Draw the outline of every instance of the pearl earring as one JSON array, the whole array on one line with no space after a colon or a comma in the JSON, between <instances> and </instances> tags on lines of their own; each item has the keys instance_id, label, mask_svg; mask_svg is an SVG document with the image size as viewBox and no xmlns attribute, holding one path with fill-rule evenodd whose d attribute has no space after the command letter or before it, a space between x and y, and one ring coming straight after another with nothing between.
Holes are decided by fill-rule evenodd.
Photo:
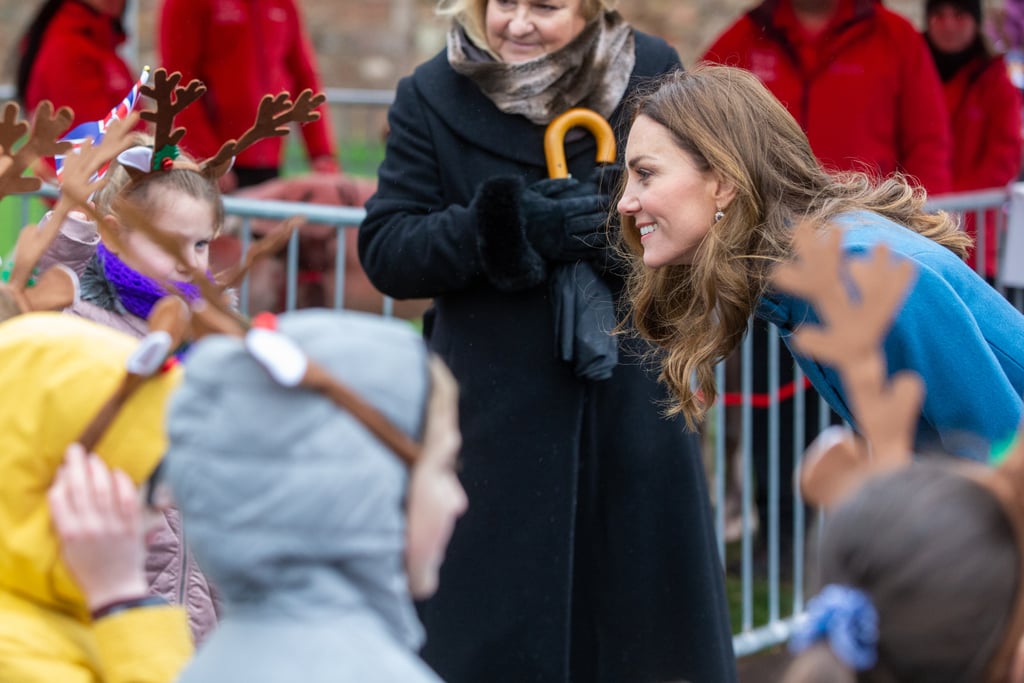
<instances>
[{"instance_id":1,"label":"pearl earring","mask_svg":"<svg viewBox=\"0 0 1024 683\"><path fill-rule=\"evenodd\" d=\"M720 221L724 218L725 215L723 211L719 209L715 212L714 217L714 222L716 223Z\"/></svg>"}]
</instances>

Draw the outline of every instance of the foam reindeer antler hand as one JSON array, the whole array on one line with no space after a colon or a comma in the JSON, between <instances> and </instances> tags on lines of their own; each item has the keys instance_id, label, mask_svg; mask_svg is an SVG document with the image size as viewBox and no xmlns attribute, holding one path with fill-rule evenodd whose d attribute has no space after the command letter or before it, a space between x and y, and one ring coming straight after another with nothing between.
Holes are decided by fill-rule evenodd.
<instances>
[{"instance_id":1,"label":"foam reindeer antler hand","mask_svg":"<svg viewBox=\"0 0 1024 683\"><path fill-rule=\"evenodd\" d=\"M29 282L39 260L54 236L34 223L22 227L13 252L13 265L7 282L0 284L0 321L31 311L60 310L73 305L78 298L79 286L78 276L61 263L50 267L39 276L33 286L29 287Z\"/></svg>"},{"instance_id":2,"label":"foam reindeer antler hand","mask_svg":"<svg viewBox=\"0 0 1024 683\"><path fill-rule=\"evenodd\" d=\"M0 163L0 188L5 184L4 179L14 164L13 149L15 145L29 130L29 122L19 119L19 105L14 102L9 102L5 105L0 123L0 146L4 155ZM15 175L20 175L20 172Z\"/></svg>"},{"instance_id":3,"label":"foam reindeer antler hand","mask_svg":"<svg viewBox=\"0 0 1024 683\"><path fill-rule=\"evenodd\" d=\"M276 253L286 245L295 231L307 221L304 217L294 216L282 222L260 240L251 245L246 254L244 261L217 274L214 279L220 287L225 288L235 287L240 284L246 275L257 262Z\"/></svg>"},{"instance_id":4,"label":"foam reindeer antler hand","mask_svg":"<svg viewBox=\"0 0 1024 683\"><path fill-rule=\"evenodd\" d=\"M806 220L794 232L793 246L796 260L778 265L773 276L774 286L811 301L822 322L821 326L803 325L794 334L794 346L798 351L837 368L854 418L865 441L850 434L838 439L835 432L826 433L809 451L801 472L801 489L808 502L826 507L837 502L872 474L908 464L911 460L914 434L925 389L918 375L906 370L889 379L883 350L884 338L914 276L912 262L893 259L886 245L875 246L866 260L847 261L843 258L841 229L833 228L821 234L814 224ZM852 293L842 275L847 262L850 282L857 290Z\"/></svg>"},{"instance_id":5,"label":"foam reindeer antler hand","mask_svg":"<svg viewBox=\"0 0 1024 683\"><path fill-rule=\"evenodd\" d=\"M82 143L77 151L65 157L61 180L61 194L57 207L67 197L67 204L80 205L104 186L106 178L97 178L99 172L122 152L130 147L132 135L141 115L139 112L133 112L123 119L115 119L107 127L103 138L98 145L94 145L92 139L88 138Z\"/></svg>"},{"instance_id":6,"label":"foam reindeer antler hand","mask_svg":"<svg viewBox=\"0 0 1024 683\"><path fill-rule=\"evenodd\" d=\"M111 121L99 145L94 146L92 139L85 139L77 151L65 156L61 180L61 194L44 229L36 236L33 252L26 261L35 264L59 232L61 226L68 213L78 207L90 213L89 198L103 187L107 179L95 176L120 153L131 145L131 135L139 119L139 113L132 113L127 118ZM16 259L15 268L20 260Z\"/></svg>"},{"instance_id":7,"label":"foam reindeer antler hand","mask_svg":"<svg viewBox=\"0 0 1024 683\"><path fill-rule=\"evenodd\" d=\"M317 121L321 116L318 109L326 100L326 96L323 92L314 94L312 90L307 88L301 92L296 98L292 111L292 120L301 125Z\"/></svg>"},{"instance_id":8,"label":"foam reindeer antler hand","mask_svg":"<svg viewBox=\"0 0 1024 683\"><path fill-rule=\"evenodd\" d=\"M172 162L177 155L176 146L185 134L185 128L174 128L174 118L178 113L197 100L206 92L206 86L195 78L184 87L177 87L183 76L180 72L169 73L161 67L154 72L152 84L143 85L141 93L155 100L157 106L156 110L147 110L142 113L142 118L155 124L153 151L153 170L160 168L159 164Z\"/></svg>"},{"instance_id":9,"label":"foam reindeer antler hand","mask_svg":"<svg viewBox=\"0 0 1024 683\"><path fill-rule=\"evenodd\" d=\"M19 114L20 110L19 105L15 102L7 102L3 110L2 118L0 118L0 145L7 154L12 154L14 145L29 131L29 126L28 122L20 119Z\"/></svg>"},{"instance_id":10,"label":"foam reindeer antler hand","mask_svg":"<svg viewBox=\"0 0 1024 683\"><path fill-rule=\"evenodd\" d=\"M28 139L20 148L17 153L11 154L12 147L29 129L28 124L18 119L19 106L14 103L7 103L0 119L0 143L6 154L11 155L11 161L0 174L0 197L12 194L38 191L41 186L41 179L30 177L21 177L25 170L40 157L61 155L66 153L71 147L71 142L59 142L59 137L73 122L73 111L67 107L62 107L55 112L52 104L45 100L37 106Z\"/></svg>"},{"instance_id":11,"label":"foam reindeer antler hand","mask_svg":"<svg viewBox=\"0 0 1024 683\"><path fill-rule=\"evenodd\" d=\"M909 261L892 259L885 244L878 246L867 260L850 263L851 275L858 287L859 296L856 300L849 296L846 285L839 276L842 271L841 231L833 229L821 238L804 224L794 234L794 245L799 261L778 265L774 278L776 286L811 301L826 328L803 327L797 337L798 350L836 367L850 367L854 359L858 362L878 358L879 341L883 338L914 274L913 266Z\"/></svg>"},{"instance_id":12,"label":"foam reindeer antler hand","mask_svg":"<svg viewBox=\"0 0 1024 683\"><path fill-rule=\"evenodd\" d=\"M73 304L78 294L78 278L71 270L59 265L48 269L30 289L29 284L37 264L57 234L62 220L59 216L42 229L34 224L27 225L20 232L13 252L13 261L6 283L0 284L0 321L33 310L58 310ZM40 156L64 152L70 143L57 142L57 138L74 118L69 108L63 108L54 114L52 106L47 101L39 105L29 138L13 158L9 153L11 146L31 128L27 123L18 119L18 105L11 103L6 106L0 119L0 143L3 147L5 156L0 164L0 195L15 192L36 191L41 184L38 178L21 177L21 173Z\"/></svg>"},{"instance_id":13,"label":"foam reindeer antler hand","mask_svg":"<svg viewBox=\"0 0 1024 683\"><path fill-rule=\"evenodd\" d=\"M320 115L314 110L325 101L325 96L321 94L313 95L312 90L306 89L293 102L286 91L275 95L265 95L260 102L255 124L239 138L226 142L214 156L202 163L202 170L207 177L216 178L225 174L230 168L233 158L256 142L262 139L287 135L289 123L294 122L302 124L318 120Z\"/></svg>"}]
</instances>

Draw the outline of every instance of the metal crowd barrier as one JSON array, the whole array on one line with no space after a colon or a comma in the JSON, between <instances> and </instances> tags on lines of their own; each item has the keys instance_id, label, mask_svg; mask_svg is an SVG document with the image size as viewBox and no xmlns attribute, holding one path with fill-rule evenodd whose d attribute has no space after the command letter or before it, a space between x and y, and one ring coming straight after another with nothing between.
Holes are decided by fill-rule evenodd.
<instances>
[{"instance_id":1,"label":"metal crowd barrier","mask_svg":"<svg viewBox=\"0 0 1024 683\"><path fill-rule=\"evenodd\" d=\"M767 544L765 568L755 570L754 551L757 540L753 521L755 505L753 423L754 398L751 335L746 337L740 349L739 396L733 402L739 411L741 429L738 452L742 483L740 488L742 528L739 540L726 542L726 497L730 455L726 448L726 401L729 395L724 363L717 368L719 397L706 425L709 435L712 497L716 502L715 518L719 553L725 567L730 554L739 554L739 572L728 570L731 591L739 590L740 614L733 626L736 657L743 657L787 641L795 617L802 613L807 595L808 521L797 487L793 490L792 556L781 557L780 482L784 474L780 467L780 435L785 428L800 436L805 433L806 401L803 375L795 364L792 397L794 408L792 425L780 421L780 364L778 331L771 325L768 338L767 390L768 442L758 449L768 457L767 520L760 520ZM306 217L310 223L334 226L338 232L333 303L341 309L344 296L345 239L342 231L358 226L365 214L364 209L278 201L255 200L225 197L226 214L241 220L239 235L245 251L253 241L252 221L258 219L280 220L297 214ZM995 215L1001 229L1005 224L1004 210L1011 193L1005 189L938 197L929 202L928 208L975 216L976 224L982 227L989 216ZM296 307L299 237L293 235L286 252L286 309ZM805 445L802 439L794 438L792 456L795 468L799 467ZM831 412L820 398L818 432L828 424ZM241 285L240 306L246 312L249 306L249 281ZM1024 311L1022 290L1002 289ZM392 315L392 301L386 297L382 314ZM23 200L23 215L28 223L27 200ZM784 579L782 569L788 564L791 570ZM978 244L979 253L984 253L984 242Z\"/></svg>"}]
</instances>

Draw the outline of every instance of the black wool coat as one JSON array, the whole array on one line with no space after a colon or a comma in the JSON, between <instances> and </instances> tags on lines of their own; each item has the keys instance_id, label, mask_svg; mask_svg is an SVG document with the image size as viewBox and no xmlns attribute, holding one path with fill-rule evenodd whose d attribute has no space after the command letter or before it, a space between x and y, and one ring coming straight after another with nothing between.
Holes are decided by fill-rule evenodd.
<instances>
[{"instance_id":1,"label":"black wool coat","mask_svg":"<svg viewBox=\"0 0 1024 683\"><path fill-rule=\"evenodd\" d=\"M390 132L376 195L367 203L367 216L359 231L359 256L370 279L382 291L396 298L434 297L434 306L425 323L430 347L447 362L461 384L462 476L470 507L457 526L441 574L440 591L420 608L429 638L423 655L448 683L545 683L599 681L641 683L682 679L702 683L726 683L736 678L721 564L717 555L706 482L697 441L679 421L662 418L659 405L668 395L624 341L613 377L603 381L582 381L556 356L549 288L529 275L508 291L521 265L515 248L482 250L480 215L499 216L486 230L503 229L500 207L485 206L477 188L494 176L518 176L528 184L546 177L542 126L498 110L471 80L453 72L443 51L400 82L389 116ZM677 53L662 40L636 33L637 57L629 91L647 77L680 67ZM594 169L595 143L588 133L566 144L566 155L572 176L587 179ZM621 103L610 120L624 147L626 109ZM494 273L512 274L496 287Z\"/></svg>"}]
</instances>

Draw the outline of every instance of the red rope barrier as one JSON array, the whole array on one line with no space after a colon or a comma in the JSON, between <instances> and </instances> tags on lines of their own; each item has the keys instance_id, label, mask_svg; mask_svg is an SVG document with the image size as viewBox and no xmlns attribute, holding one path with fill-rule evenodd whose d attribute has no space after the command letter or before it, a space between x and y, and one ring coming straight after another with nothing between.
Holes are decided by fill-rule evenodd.
<instances>
[{"instance_id":1,"label":"red rope barrier","mask_svg":"<svg viewBox=\"0 0 1024 683\"><path fill-rule=\"evenodd\" d=\"M796 394L796 382L792 381L782 386L781 385L776 395L776 401L780 402L791 399ZM751 394L749 401L751 406L755 408L768 408L771 404L772 394L765 393ZM728 392L722 396L725 407L744 405L744 397L742 393ZM804 389L810 388L812 385L809 379L805 376L803 381Z\"/></svg>"}]
</instances>

